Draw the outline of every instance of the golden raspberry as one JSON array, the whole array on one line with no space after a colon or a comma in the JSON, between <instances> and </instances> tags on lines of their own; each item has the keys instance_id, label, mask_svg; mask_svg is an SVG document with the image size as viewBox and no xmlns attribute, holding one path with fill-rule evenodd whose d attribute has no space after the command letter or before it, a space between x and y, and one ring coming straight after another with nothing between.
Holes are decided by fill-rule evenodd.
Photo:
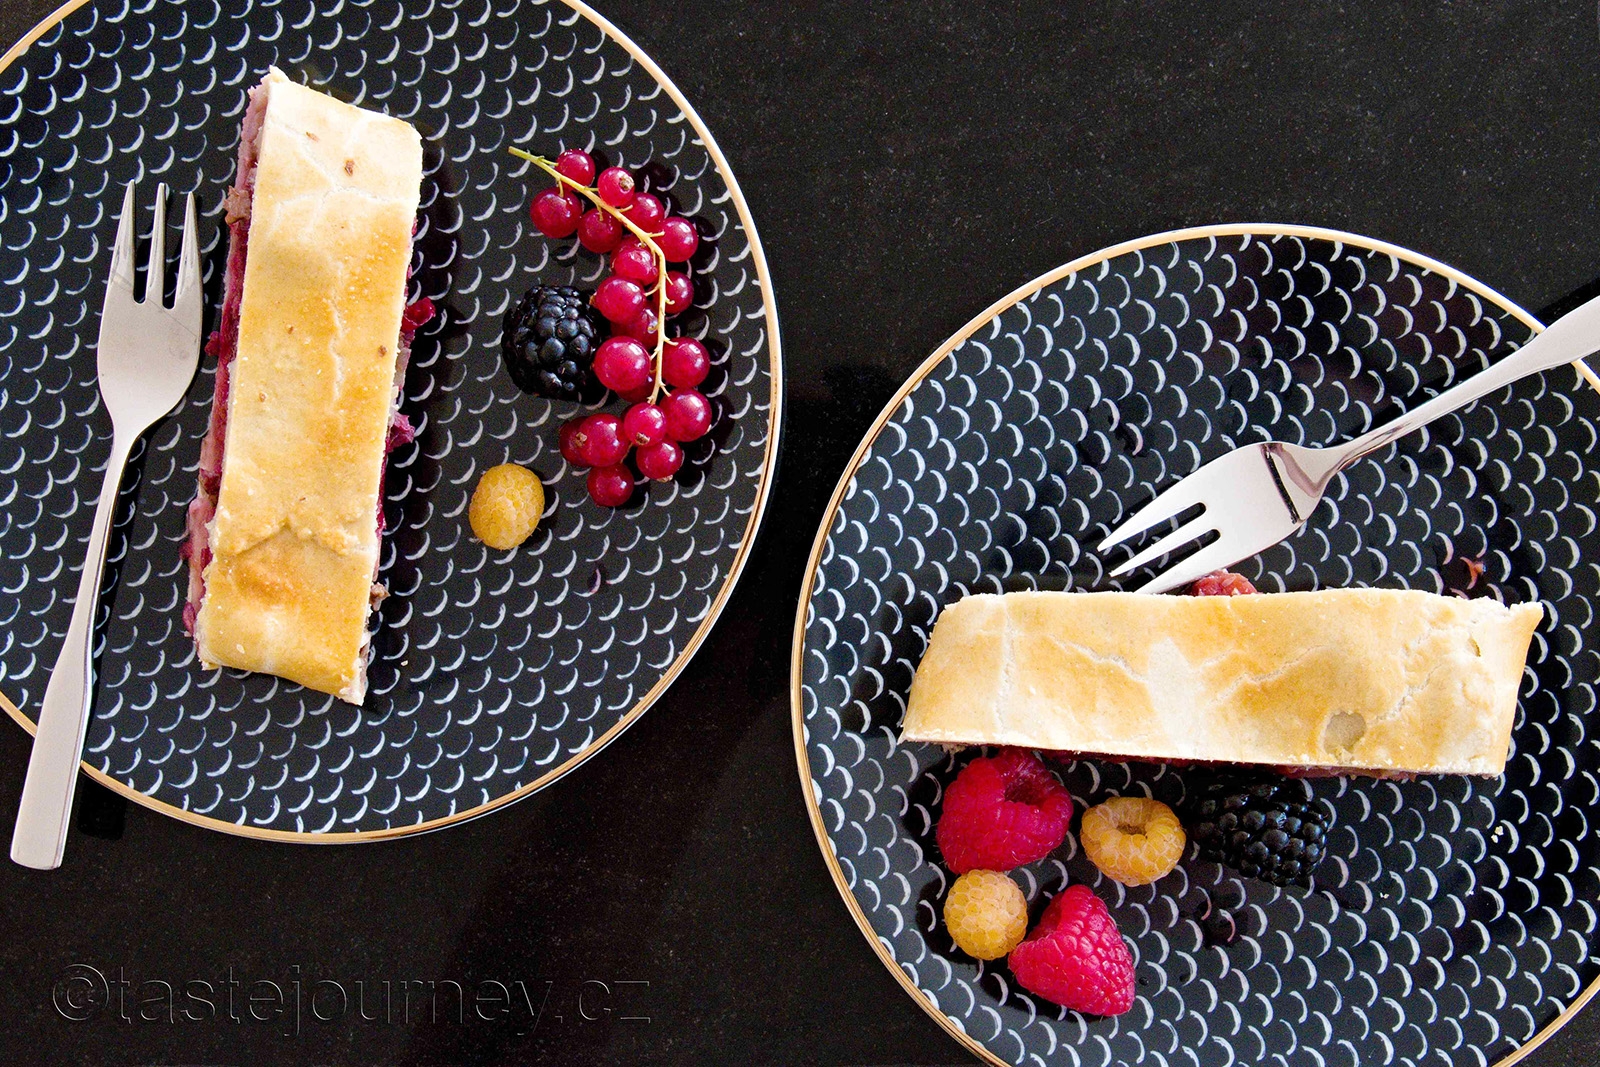
<instances>
[{"instance_id":1,"label":"golden raspberry","mask_svg":"<svg viewBox=\"0 0 1600 1067\"><path fill-rule=\"evenodd\" d=\"M537 475L523 467L512 464L502 464L485 471L474 491L469 506L469 521L474 535L488 547L498 550L506 550L517 547L532 534L542 516L545 505L543 486Z\"/></svg>"},{"instance_id":2,"label":"golden raspberry","mask_svg":"<svg viewBox=\"0 0 1600 1067\"><path fill-rule=\"evenodd\" d=\"M1182 856L1186 845L1185 831L1171 808L1160 801L1137 796L1111 799L1084 812L1080 829L1080 840L1086 855L1103 874L1127 886L1145 885L1155 881L1172 870Z\"/></svg>"},{"instance_id":3,"label":"golden raspberry","mask_svg":"<svg viewBox=\"0 0 1600 1067\"><path fill-rule=\"evenodd\" d=\"M1026 901L1020 887L1007 875L996 871L977 869L961 875L950 888L944 908L944 917L947 929L957 946L973 957L984 960L993 960L1007 955L1025 936L1028 918Z\"/></svg>"}]
</instances>

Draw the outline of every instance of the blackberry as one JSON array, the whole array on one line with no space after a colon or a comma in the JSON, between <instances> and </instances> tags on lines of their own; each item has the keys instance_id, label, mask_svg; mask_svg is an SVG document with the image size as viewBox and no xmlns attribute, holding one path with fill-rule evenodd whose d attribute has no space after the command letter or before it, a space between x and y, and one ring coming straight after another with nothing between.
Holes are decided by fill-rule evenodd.
<instances>
[{"instance_id":1,"label":"blackberry","mask_svg":"<svg viewBox=\"0 0 1600 1067\"><path fill-rule=\"evenodd\" d=\"M568 286L539 286L529 290L505 317L502 338L502 353L506 368L516 385L523 390L550 399L587 402L599 399L605 391L592 372L594 355L602 339L600 319L589 305L590 293Z\"/></svg>"},{"instance_id":2,"label":"blackberry","mask_svg":"<svg viewBox=\"0 0 1600 1067\"><path fill-rule=\"evenodd\" d=\"M1333 820L1328 806L1313 797L1305 781L1278 777L1268 779L1219 778L1205 783L1188 798L1183 807L1201 857L1234 869L1246 877L1257 878L1278 886L1305 885L1325 854L1326 836Z\"/></svg>"}]
</instances>

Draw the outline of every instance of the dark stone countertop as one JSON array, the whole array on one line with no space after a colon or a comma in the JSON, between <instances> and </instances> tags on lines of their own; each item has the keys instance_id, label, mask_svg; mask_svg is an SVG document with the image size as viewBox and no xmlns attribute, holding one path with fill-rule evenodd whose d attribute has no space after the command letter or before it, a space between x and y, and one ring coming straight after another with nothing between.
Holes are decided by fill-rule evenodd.
<instances>
[{"instance_id":1,"label":"dark stone countertop","mask_svg":"<svg viewBox=\"0 0 1600 1067\"><path fill-rule=\"evenodd\" d=\"M828 876L804 813L791 739L787 683L794 599L821 509L860 434L907 372L972 315L1019 284L1071 258L1140 234L1217 221L1285 221L1352 229L1453 263L1536 311L1594 283L1600 274L1600 30L1593 4L1409 3L1384 6L1149 3L1087 7L1040 0L776 4L610 0L599 8L657 60L705 117L741 181L769 255L782 322L789 406L781 475L752 565L711 639L665 698L604 753L546 792L475 822L419 838L352 847L286 846L213 834L131 806L117 839L75 834L63 869L47 875L0 863L0 1061L39 1064L274 1064L406 1067L531 1063L944 1064L970 1061L902 991L855 929ZM140 981L296 981L312 973L368 983L500 979L544 1005L536 1030L397 1019L368 1003L368 1019L239 1024L222 1017L195 1022L64 1021L51 1006L52 985L80 961ZM1572 1067L1600 1062L1600 1016L1590 1010L1529 1055L1525 1067ZM0 813L15 811L29 746L22 730L0 721ZM9 0L0 10L0 40L15 41L55 0ZM90 814L119 814L90 789Z\"/></svg>"}]
</instances>

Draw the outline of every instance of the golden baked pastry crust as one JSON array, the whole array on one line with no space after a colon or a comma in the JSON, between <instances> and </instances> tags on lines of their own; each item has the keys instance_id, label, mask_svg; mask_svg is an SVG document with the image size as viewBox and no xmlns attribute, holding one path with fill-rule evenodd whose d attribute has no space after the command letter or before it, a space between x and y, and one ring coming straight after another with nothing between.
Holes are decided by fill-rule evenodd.
<instances>
[{"instance_id":1,"label":"golden baked pastry crust","mask_svg":"<svg viewBox=\"0 0 1600 1067\"><path fill-rule=\"evenodd\" d=\"M1414 591L1345 589L1298 593L1203 597L1113 593L1028 592L972 595L942 611L914 680L902 730L904 739L952 744L1000 744L1138 758L1212 761L1385 772L1496 774L1503 772L1529 641L1544 612L1538 604L1508 607L1487 599L1467 600Z\"/></svg>"},{"instance_id":2,"label":"golden baked pastry crust","mask_svg":"<svg viewBox=\"0 0 1600 1067\"><path fill-rule=\"evenodd\" d=\"M278 675L358 704L364 696L368 614L379 549L376 520L411 242L422 171L420 137L408 123L343 103L294 83L273 69L259 151L218 505L210 536L213 558L204 573L205 595L196 618L195 635L201 661Z\"/></svg>"}]
</instances>

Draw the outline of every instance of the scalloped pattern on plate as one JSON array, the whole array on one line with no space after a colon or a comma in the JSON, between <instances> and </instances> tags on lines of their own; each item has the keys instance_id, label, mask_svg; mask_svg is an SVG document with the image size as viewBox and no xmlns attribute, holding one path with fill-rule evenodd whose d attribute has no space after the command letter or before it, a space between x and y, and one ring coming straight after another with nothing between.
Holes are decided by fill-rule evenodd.
<instances>
[{"instance_id":1,"label":"scalloped pattern on plate","mask_svg":"<svg viewBox=\"0 0 1600 1067\"><path fill-rule=\"evenodd\" d=\"M23 710L39 699L66 625L110 432L97 395L93 343L121 182L166 183L201 193L213 311L222 261L221 199L231 179L245 92L274 63L299 80L412 121L424 132L426 169L413 287L445 310L418 338L401 402L419 436L391 457L382 576L392 595L382 606L370 696L359 709L265 675L200 670L180 621L186 568L178 555L212 388L210 359L177 412L148 436L112 556L114 584L98 644L101 679L84 760L133 791L229 826L311 834L384 831L450 818L513 795L586 754L680 666L737 571L767 486L778 366L765 291L737 202L694 125L628 48L580 12L558 3L499 0L428 4L161 0L138 7L90 4L68 15L0 76L0 273L7 281L0 324L0 469L8 475L0 534L0 689ZM595 147L613 162L641 166L708 235L693 263L698 306L681 320L717 354L706 389L722 414L714 435L690 447L685 471L625 510L597 508L559 455L555 431L570 409L521 394L499 366L501 315L533 283L594 285L601 260L533 232L525 210L543 175L505 152L512 143L553 154L561 146ZM464 509L479 472L507 460L539 472L553 506L533 541L511 554L492 553L469 536Z\"/></svg>"},{"instance_id":2,"label":"scalloped pattern on plate","mask_svg":"<svg viewBox=\"0 0 1600 1067\"><path fill-rule=\"evenodd\" d=\"M912 386L872 439L827 521L806 605L797 694L812 798L838 877L882 951L939 1017L999 1063L1350 1066L1373 1064L1493 1064L1536 1036L1600 977L1594 952L1600 880L1600 748L1587 736L1599 663L1585 644L1600 586L1595 449L1600 396L1569 370L1522 381L1342 474L1304 532L1238 567L1265 591L1370 585L1544 603L1547 618L1533 641L1507 773L1498 781L1440 776L1403 783L1339 778L1313 783L1338 813L1327 859L1311 891L1278 889L1190 857L1154 886L1128 890L1100 875L1069 840L1053 857L1015 872L1034 909L1070 881L1099 891L1135 951L1139 987L1133 1011L1116 1019L1085 1018L1017 990L1004 963L982 964L955 950L939 919L947 880L932 834L942 792L963 758L897 739L910 682L940 607L976 590L1113 588L1091 546L1159 489L1233 447L1268 438L1315 445L1345 439L1432 395L1528 339L1531 328L1487 294L1383 249L1327 236L1266 231L1156 240L1048 282L980 325ZM1080 808L1114 794L1182 798L1184 772L1163 766L1082 761L1061 767Z\"/></svg>"}]
</instances>

